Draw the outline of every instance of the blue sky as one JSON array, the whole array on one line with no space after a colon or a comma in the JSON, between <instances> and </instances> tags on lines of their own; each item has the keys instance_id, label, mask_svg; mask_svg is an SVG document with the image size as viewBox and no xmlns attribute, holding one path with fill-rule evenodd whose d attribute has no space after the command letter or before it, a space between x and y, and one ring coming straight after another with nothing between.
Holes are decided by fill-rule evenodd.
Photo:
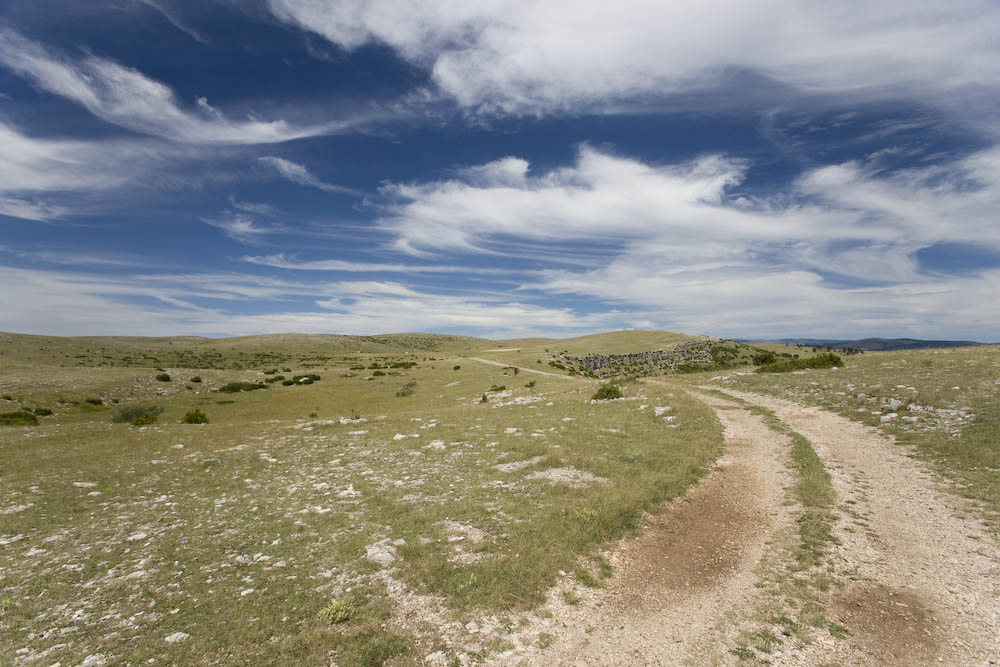
<instances>
[{"instance_id":1,"label":"blue sky","mask_svg":"<svg viewBox=\"0 0 1000 667\"><path fill-rule=\"evenodd\" d=\"M787 336L1000 339L1000 7L994 1L789 3L785 2L573 2L409 0L0 0L0 330L59 335L239 335L280 332L378 333L424 331L497 337L566 336L625 328L657 328L742 338Z\"/></svg>"}]
</instances>

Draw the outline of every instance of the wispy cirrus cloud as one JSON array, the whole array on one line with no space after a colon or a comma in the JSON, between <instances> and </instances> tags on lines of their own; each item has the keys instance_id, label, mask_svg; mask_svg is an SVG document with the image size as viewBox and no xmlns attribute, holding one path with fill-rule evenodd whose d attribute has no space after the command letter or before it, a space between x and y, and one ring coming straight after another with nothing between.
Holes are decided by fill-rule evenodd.
<instances>
[{"instance_id":1,"label":"wispy cirrus cloud","mask_svg":"<svg viewBox=\"0 0 1000 667\"><path fill-rule=\"evenodd\" d=\"M41 89L79 103L98 118L133 131L182 142L229 144L257 144L281 142L341 130L350 123L328 123L312 126L297 126L282 119L266 121L250 117L243 120L231 120L220 110L212 106L205 97L197 98L194 109L184 108L170 87L139 72L109 59L91 55L81 58L74 58L56 53L8 28L0 27L0 65L25 78Z\"/></svg>"},{"instance_id":2,"label":"wispy cirrus cloud","mask_svg":"<svg viewBox=\"0 0 1000 667\"><path fill-rule=\"evenodd\" d=\"M260 241L266 237L286 231L283 226L276 224L262 224L255 217L240 212L224 211L216 218L201 218L202 222L222 230L232 239L244 243L251 243Z\"/></svg>"},{"instance_id":3,"label":"wispy cirrus cloud","mask_svg":"<svg viewBox=\"0 0 1000 667\"><path fill-rule=\"evenodd\" d=\"M26 220L45 221L57 219L66 214L66 209L58 206L12 197L0 196L0 216L7 216Z\"/></svg>"},{"instance_id":4,"label":"wispy cirrus cloud","mask_svg":"<svg viewBox=\"0 0 1000 667\"><path fill-rule=\"evenodd\" d=\"M51 271L0 266L0 282L9 287L0 294L5 330L57 335L157 335L182 331L189 335L245 335L282 332L368 334L392 332L449 330L496 337L513 337L542 331L557 335L568 335L598 331L615 321L615 316L578 314L567 308L554 308L498 296L467 297L423 291L398 282L367 281L309 282L283 281L245 274L209 273L188 274L150 273L110 277L79 271ZM268 305L262 314L243 314L239 304L250 300ZM301 300L312 298L314 308L305 307Z\"/></svg>"},{"instance_id":5,"label":"wispy cirrus cloud","mask_svg":"<svg viewBox=\"0 0 1000 667\"><path fill-rule=\"evenodd\" d=\"M308 171L305 166L283 158L271 156L258 157L259 163L273 170L285 179L298 184L319 189L324 191L344 194L357 195L362 194L355 189L323 182Z\"/></svg>"},{"instance_id":6,"label":"wispy cirrus cloud","mask_svg":"<svg viewBox=\"0 0 1000 667\"><path fill-rule=\"evenodd\" d=\"M483 275L524 276L526 272L513 269L494 268L478 266L465 266L435 263L430 264L364 262L336 259L314 260L300 260L280 253L275 255L261 256L244 256L242 260L251 264L298 271L323 271L353 273L400 273L409 274L432 273L463 273L473 275Z\"/></svg>"}]
</instances>

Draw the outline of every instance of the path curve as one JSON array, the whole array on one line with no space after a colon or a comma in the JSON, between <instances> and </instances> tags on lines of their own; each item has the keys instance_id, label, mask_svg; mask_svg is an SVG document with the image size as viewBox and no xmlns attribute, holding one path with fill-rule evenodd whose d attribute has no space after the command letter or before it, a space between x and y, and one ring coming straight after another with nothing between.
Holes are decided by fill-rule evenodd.
<instances>
[{"instance_id":1,"label":"path curve","mask_svg":"<svg viewBox=\"0 0 1000 667\"><path fill-rule=\"evenodd\" d=\"M848 640L803 651L794 664L911 665L915 664L1000 665L1000 549L981 521L969 518L971 504L941 489L944 482L923 463L906 455L907 449L894 443L875 429L815 407L805 407L790 401L728 389L728 393L771 410L786 424L809 439L832 476L840 510L845 514L836 533L841 542L833 554L850 582L834 597L833 610L852 634Z\"/></svg>"},{"instance_id":2,"label":"path curve","mask_svg":"<svg viewBox=\"0 0 1000 667\"><path fill-rule=\"evenodd\" d=\"M790 477L784 464L788 449L787 438L768 429L761 419L726 401L711 397L698 397L713 407L725 430L725 453L706 478L654 518L638 538L624 542L613 558L619 566L597 603L584 609L564 607L559 613L557 639L549 649L518 656L501 656L501 663L536 665L671 665L700 663L707 654L718 649L717 623L726 612L746 605L754 594L755 568L775 532L791 523L791 508L783 503Z\"/></svg>"}]
</instances>

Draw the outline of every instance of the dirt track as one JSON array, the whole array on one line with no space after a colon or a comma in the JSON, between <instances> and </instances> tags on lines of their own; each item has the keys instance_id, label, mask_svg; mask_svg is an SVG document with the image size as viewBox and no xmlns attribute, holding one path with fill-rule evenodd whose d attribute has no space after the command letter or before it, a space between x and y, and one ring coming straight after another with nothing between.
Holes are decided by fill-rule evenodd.
<instances>
[{"instance_id":1,"label":"dirt track","mask_svg":"<svg viewBox=\"0 0 1000 667\"><path fill-rule=\"evenodd\" d=\"M1000 665L1000 573L997 543L978 522L962 517L968 509L961 500L941 490L939 479L876 431L830 413L763 396L731 392L774 411L782 421L808 438L831 474L837 497L836 544L829 555L829 570L836 573L835 585L825 598L829 619L844 626L849 634L836 639L824 632L808 645L789 640L767 657L771 665ZM774 536L788 534L798 508L788 500L787 438L768 429L758 417L725 400L704 395L725 428L725 456L704 481L651 520L641 536L622 545L615 553L616 573L605 590L582 607L561 606L550 625L558 634L551 648L506 654L505 660L534 665L697 665L742 664L732 651L739 628L764 601L755 572L763 559L775 558Z\"/></svg>"}]
</instances>

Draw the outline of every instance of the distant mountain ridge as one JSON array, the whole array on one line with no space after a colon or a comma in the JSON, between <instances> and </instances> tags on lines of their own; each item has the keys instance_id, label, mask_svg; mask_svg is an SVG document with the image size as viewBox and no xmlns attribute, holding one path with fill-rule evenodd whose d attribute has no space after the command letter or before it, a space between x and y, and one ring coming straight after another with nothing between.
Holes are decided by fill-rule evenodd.
<instances>
[{"instance_id":1,"label":"distant mountain ridge","mask_svg":"<svg viewBox=\"0 0 1000 667\"><path fill-rule=\"evenodd\" d=\"M880 351L914 349L945 348L986 345L987 343L971 341L940 340L924 340L908 338L897 338L893 339L881 338L869 338L850 340L800 338L782 338L778 339L749 341L759 343L778 343L814 347L827 347L835 349L853 348L868 351Z\"/></svg>"}]
</instances>

